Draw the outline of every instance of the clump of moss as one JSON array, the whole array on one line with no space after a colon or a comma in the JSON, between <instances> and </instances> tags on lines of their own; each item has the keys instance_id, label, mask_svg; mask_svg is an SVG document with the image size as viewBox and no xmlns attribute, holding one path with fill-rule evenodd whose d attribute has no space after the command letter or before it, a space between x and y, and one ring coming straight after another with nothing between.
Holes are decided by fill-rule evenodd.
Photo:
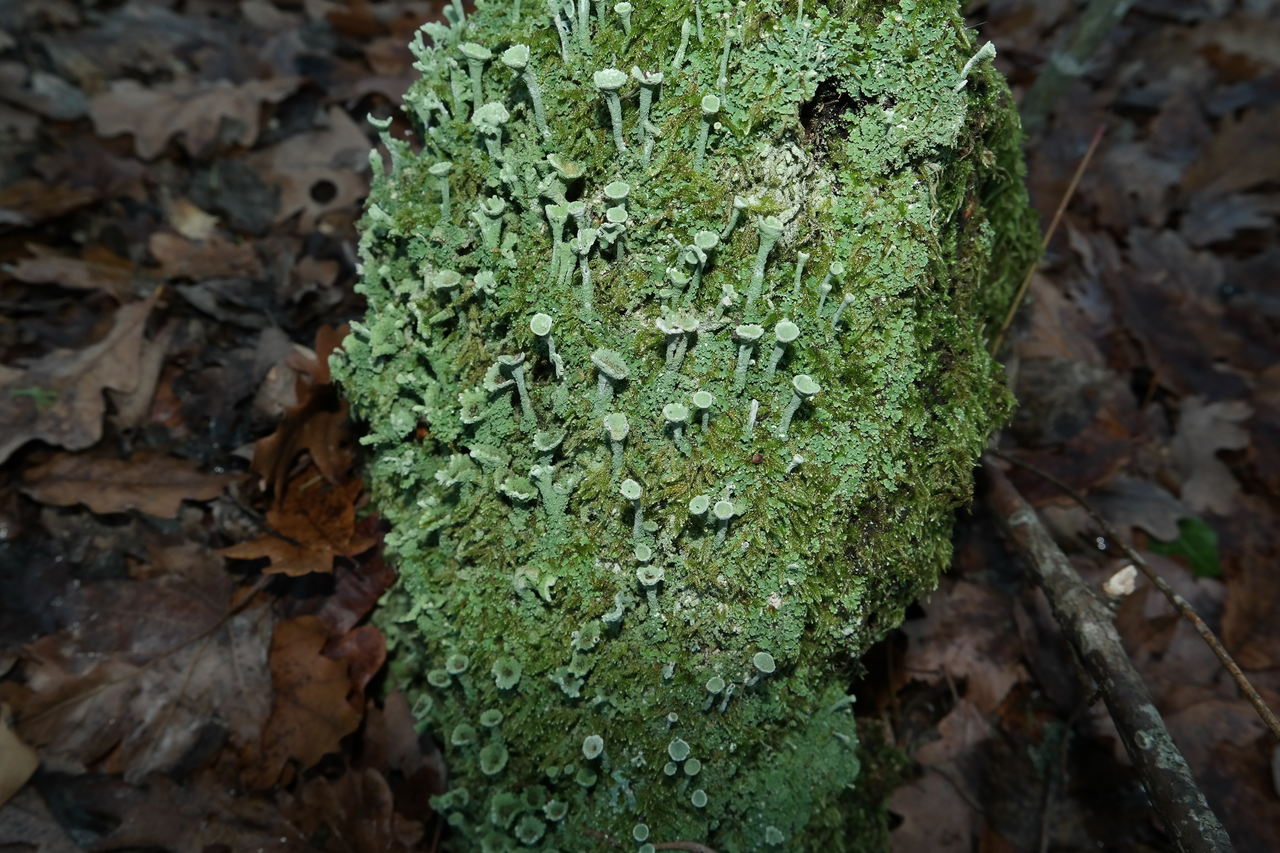
<instances>
[{"instance_id":1,"label":"clump of moss","mask_svg":"<svg viewBox=\"0 0 1280 853\"><path fill-rule=\"evenodd\" d=\"M421 724L445 741L451 789L438 800L458 849L580 851L613 843L697 840L726 851L850 849L843 794L859 773L845 663L892 625L947 564L952 510L970 496L972 463L1009 401L983 342L1035 240L1021 184L1017 125L1007 91L949 0L847 3L745 2L480 2L469 16L455 2L447 24L427 24L413 46L422 75L404 101L420 132L412 144L386 135L363 228L361 289L370 307L332 364L368 430L370 489L393 530L386 541L404 577L383 611L398 680L414 694Z\"/></svg>"}]
</instances>

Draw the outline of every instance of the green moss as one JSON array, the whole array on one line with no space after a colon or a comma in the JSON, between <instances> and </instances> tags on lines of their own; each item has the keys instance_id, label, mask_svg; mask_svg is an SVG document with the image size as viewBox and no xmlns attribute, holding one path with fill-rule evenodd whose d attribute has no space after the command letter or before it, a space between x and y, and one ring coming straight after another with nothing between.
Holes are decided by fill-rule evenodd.
<instances>
[{"instance_id":1,"label":"green moss","mask_svg":"<svg viewBox=\"0 0 1280 853\"><path fill-rule=\"evenodd\" d=\"M627 840L643 824L648 842L699 840L724 851L857 849L847 792L860 770L845 664L890 627L948 563L951 512L970 497L972 463L1009 402L984 342L1036 244L1021 182L1017 123L1006 89L984 57L961 73L978 48L951 1L814 4L707 0L696 7L673 0L634 3L626 28L607 2L565 6L552 4L481 3L464 24L432 25L414 47L423 76L405 98L420 135L414 146L387 137L363 226L361 288L371 307L332 364L368 430L370 490L392 529L386 541L404 576L380 615L393 651L393 677L411 692L422 726L444 740L453 788L441 799L456 850L591 850ZM637 68L625 83L597 71Z\"/></svg>"}]
</instances>

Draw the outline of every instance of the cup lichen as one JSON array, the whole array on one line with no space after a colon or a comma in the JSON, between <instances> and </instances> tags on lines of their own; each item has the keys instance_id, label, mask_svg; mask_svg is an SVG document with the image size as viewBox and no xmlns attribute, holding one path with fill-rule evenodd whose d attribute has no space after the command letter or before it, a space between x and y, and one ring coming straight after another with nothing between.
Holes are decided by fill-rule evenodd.
<instances>
[{"instance_id":1,"label":"cup lichen","mask_svg":"<svg viewBox=\"0 0 1280 853\"><path fill-rule=\"evenodd\" d=\"M985 342L1037 244L1021 181L1018 123L1007 88L960 18L958 0L873 0L858 4L769 0L646 0L612 6L555 0L520 14L512 3L480 0L468 16L458 1L411 44L422 76L404 97L421 145L397 145L377 166L360 248L367 312L331 363L367 430L369 490L391 527L385 545L403 575L379 616L392 650L392 678L410 694L421 726L443 741L451 789L433 801L447 818L451 850L572 852L693 839L723 851L845 851L858 845L848 800L859 769L846 663L900 620L907 603L934 586L949 557L951 513L970 496L973 461L1010 404Z\"/></svg>"}]
</instances>

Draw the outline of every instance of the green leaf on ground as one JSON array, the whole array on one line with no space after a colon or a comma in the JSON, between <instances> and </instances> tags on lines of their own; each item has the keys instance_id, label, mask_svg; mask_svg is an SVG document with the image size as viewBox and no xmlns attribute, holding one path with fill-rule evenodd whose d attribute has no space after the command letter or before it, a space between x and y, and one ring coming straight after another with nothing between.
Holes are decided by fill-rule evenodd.
<instances>
[{"instance_id":1,"label":"green leaf on ground","mask_svg":"<svg viewBox=\"0 0 1280 853\"><path fill-rule=\"evenodd\" d=\"M1179 537L1171 541L1151 540L1149 548L1153 553L1169 556L1182 556L1187 558L1195 578L1220 577L1222 571L1219 558L1219 542L1217 534L1204 520L1194 517L1189 517L1178 520Z\"/></svg>"}]
</instances>

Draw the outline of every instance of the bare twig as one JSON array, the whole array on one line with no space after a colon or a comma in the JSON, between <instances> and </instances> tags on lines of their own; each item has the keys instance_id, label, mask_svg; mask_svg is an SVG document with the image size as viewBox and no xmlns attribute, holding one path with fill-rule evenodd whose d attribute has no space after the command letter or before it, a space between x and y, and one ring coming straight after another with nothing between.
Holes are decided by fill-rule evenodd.
<instances>
[{"instance_id":1,"label":"bare twig","mask_svg":"<svg viewBox=\"0 0 1280 853\"><path fill-rule=\"evenodd\" d=\"M1223 853L1232 849L1230 839L1194 781L1188 764L1177 748L1154 705L1150 694L1124 650L1108 609L1083 582L1032 509L993 462L987 459L983 466L989 485L988 499L1008 537L1018 549L1047 598L1054 616L1084 669L1096 683L1132 763L1147 792L1153 808L1182 853Z\"/></svg>"},{"instance_id":2,"label":"bare twig","mask_svg":"<svg viewBox=\"0 0 1280 853\"><path fill-rule=\"evenodd\" d=\"M690 851L690 853L717 853L714 849L700 843L691 841L674 841L655 844L655 850L673 850Z\"/></svg>"},{"instance_id":3,"label":"bare twig","mask_svg":"<svg viewBox=\"0 0 1280 853\"><path fill-rule=\"evenodd\" d=\"M1010 455L993 449L992 454L1025 469L1059 488L1087 512L1108 540L1118 545L1129 559L1166 598L1179 614L1189 622L1218 659L1274 736L1280 741L1280 721L1214 633L1185 598L1176 592L1150 565L1081 494L1050 473Z\"/></svg>"},{"instance_id":4,"label":"bare twig","mask_svg":"<svg viewBox=\"0 0 1280 853\"><path fill-rule=\"evenodd\" d=\"M1035 272L1038 268L1044 253L1056 232L1067 207L1074 195L1082 178L1095 154L1106 128L1100 125L1095 132L1085 153L1080 161L1072 178L1060 201L1035 257L1029 267L1013 298L1007 313L990 347L990 353L993 357L998 353L1008 330L1024 298Z\"/></svg>"},{"instance_id":5,"label":"bare twig","mask_svg":"<svg viewBox=\"0 0 1280 853\"><path fill-rule=\"evenodd\" d=\"M1065 47L1052 55L1041 70L1037 78L1022 100L1020 111L1023 127L1029 138L1039 132L1068 83L1084 74L1089 60L1133 4L1133 0L1090 0L1089 4L1080 16L1075 29Z\"/></svg>"}]
</instances>

